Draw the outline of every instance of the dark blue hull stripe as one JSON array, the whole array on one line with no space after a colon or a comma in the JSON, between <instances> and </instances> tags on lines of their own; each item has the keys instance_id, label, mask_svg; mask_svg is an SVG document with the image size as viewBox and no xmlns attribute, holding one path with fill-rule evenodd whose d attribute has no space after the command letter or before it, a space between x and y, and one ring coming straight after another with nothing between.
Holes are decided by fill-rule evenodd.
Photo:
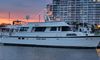
<instances>
[{"instance_id":1,"label":"dark blue hull stripe","mask_svg":"<svg viewBox=\"0 0 100 60\"><path fill-rule=\"evenodd\" d=\"M28 44L19 44L7 43L2 44L5 46L17 46L30 47L37 47L50 48L63 48L68 49L66 48L71 49L97 49L98 48L99 50L100 46L98 47L87 47L75 46L54 46L44 45L40 45Z\"/></svg>"},{"instance_id":2,"label":"dark blue hull stripe","mask_svg":"<svg viewBox=\"0 0 100 60\"><path fill-rule=\"evenodd\" d=\"M19 37L24 38L100 38L100 36L79 36L67 37L40 37L36 36L38 37L26 36L10 36L8 37L17 38Z\"/></svg>"}]
</instances>

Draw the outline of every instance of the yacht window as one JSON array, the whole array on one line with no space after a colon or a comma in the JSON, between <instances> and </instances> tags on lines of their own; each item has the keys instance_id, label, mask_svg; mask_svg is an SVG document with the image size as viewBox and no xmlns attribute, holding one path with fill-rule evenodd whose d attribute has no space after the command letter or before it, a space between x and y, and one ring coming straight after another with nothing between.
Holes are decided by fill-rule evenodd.
<instances>
[{"instance_id":1,"label":"yacht window","mask_svg":"<svg viewBox=\"0 0 100 60\"><path fill-rule=\"evenodd\" d=\"M78 36L75 34L67 34L67 36Z\"/></svg>"},{"instance_id":2,"label":"yacht window","mask_svg":"<svg viewBox=\"0 0 100 60\"><path fill-rule=\"evenodd\" d=\"M66 26L63 26L62 29L62 31L71 31L70 27Z\"/></svg>"},{"instance_id":3,"label":"yacht window","mask_svg":"<svg viewBox=\"0 0 100 60\"><path fill-rule=\"evenodd\" d=\"M50 31L57 31L57 27L51 27Z\"/></svg>"},{"instance_id":4,"label":"yacht window","mask_svg":"<svg viewBox=\"0 0 100 60\"><path fill-rule=\"evenodd\" d=\"M60 31L60 27L58 27L58 31Z\"/></svg>"},{"instance_id":5,"label":"yacht window","mask_svg":"<svg viewBox=\"0 0 100 60\"><path fill-rule=\"evenodd\" d=\"M28 27L22 27L21 26L20 31L26 31L30 28Z\"/></svg>"},{"instance_id":6,"label":"yacht window","mask_svg":"<svg viewBox=\"0 0 100 60\"><path fill-rule=\"evenodd\" d=\"M47 27L36 27L35 30L35 32L44 32L46 28Z\"/></svg>"},{"instance_id":7,"label":"yacht window","mask_svg":"<svg viewBox=\"0 0 100 60\"><path fill-rule=\"evenodd\" d=\"M33 26L31 32L34 32L35 28Z\"/></svg>"}]
</instances>

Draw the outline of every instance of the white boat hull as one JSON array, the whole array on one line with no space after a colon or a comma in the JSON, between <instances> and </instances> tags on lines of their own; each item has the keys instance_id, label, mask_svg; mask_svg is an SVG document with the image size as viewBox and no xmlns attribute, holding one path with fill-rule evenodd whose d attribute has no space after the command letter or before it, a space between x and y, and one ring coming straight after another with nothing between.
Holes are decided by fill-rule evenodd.
<instances>
[{"instance_id":1,"label":"white boat hull","mask_svg":"<svg viewBox=\"0 0 100 60\"><path fill-rule=\"evenodd\" d=\"M0 42L4 44L14 44L27 45L35 45L39 46L37 45L42 46L51 46L64 47L95 47L95 49L98 45L100 41L100 37L75 37L77 38L73 37L57 37L59 38L55 37L35 37L20 39L17 38L19 37L9 37L5 38L1 38L1 41Z\"/></svg>"}]
</instances>

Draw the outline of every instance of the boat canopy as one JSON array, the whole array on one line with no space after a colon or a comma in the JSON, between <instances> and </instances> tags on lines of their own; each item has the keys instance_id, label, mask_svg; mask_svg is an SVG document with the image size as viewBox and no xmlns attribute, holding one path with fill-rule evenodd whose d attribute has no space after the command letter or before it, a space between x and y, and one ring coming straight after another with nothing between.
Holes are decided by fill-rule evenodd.
<instances>
[{"instance_id":1,"label":"boat canopy","mask_svg":"<svg viewBox=\"0 0 100 60\"><path fill-rule=\"evenodd\" d=\"M50 27L63 26L71 26L69 25L65 22L38 22L36 23L29 23L26 25L23 26L29 26L34 27L32 26L37 27Z\"/></svg>"}]
</instances>

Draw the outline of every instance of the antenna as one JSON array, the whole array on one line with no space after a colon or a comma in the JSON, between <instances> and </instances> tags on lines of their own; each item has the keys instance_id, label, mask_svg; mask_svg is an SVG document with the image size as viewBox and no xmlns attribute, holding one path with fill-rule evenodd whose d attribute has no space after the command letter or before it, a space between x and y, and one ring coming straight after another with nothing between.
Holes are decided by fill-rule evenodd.
<instances>
[{"instance_id":1,"label":"antenna","mask_svg":"<svg viewBox=\"0 0 100 60\"><path fill-rule=\"evenodd\" d=\"M39 21L40 23L41 16L39 14Z\"/></svg>"},{"instance_id":2,"label":"antenna","mask_svg":"<svg viewBox=\"0 0 100 60\"><path fill-rule=\"evenodd\" d=\"M10 17L10 11L9 14L9 22L10 24L10 19L11 15Z\"/></svg>"}]
</instances>

